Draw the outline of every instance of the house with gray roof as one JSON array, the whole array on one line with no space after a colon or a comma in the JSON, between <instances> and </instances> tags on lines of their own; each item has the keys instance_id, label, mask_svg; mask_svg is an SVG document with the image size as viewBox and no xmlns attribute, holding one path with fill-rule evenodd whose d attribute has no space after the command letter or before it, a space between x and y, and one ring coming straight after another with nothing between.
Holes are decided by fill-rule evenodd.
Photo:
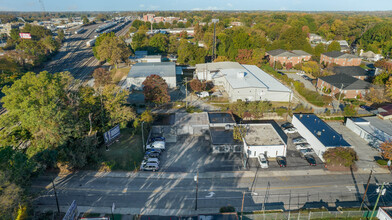
<instances>
[{"instance_id":1,"label":"house with gray roof","mask_svg":"<svg viewBox=\"0 0 392 220\"><path fill-rule=\"evenodd\" d=\"M254 65L243 65L236 62L216 62L218 63L196 64L196 77L201 80L212 81L215 85L223 87L228 94L230 102L234 102L238 100L249 101L271 101L288 102L292 98L291 93L292 91L276 79L256 66Z\"/></svg>"},{"instance_id":2,"label":"house with gray roof","mask_svg":"<svg viewBox=\"0 0 392 220\"><path fill-rule=\"evenodd\" d=\"M362 67L356 66L335 66L334 68L333 66L332 72L336 74L345 74L353 77L359 79L364 80L367 78L368 74L368 72L364 69Z\"/></svg>"},{"instance_id":3,"label":"house with gray roof","mask_svg":"<svg viewBox=\"0 0 392 220\"><path fill-rule=\"evenodd\" d=\"M133 89L138 90L142 89L142 84L146 77L154 74L162 77L167 83L169 88L176 88L176 72L179 70L176 67L175 63L171 62L161 62L159 63L137 63L132 66L127 76L125 87L128 89Z\"/></svg>"},{"instance_id":4,"label":"house with gray roof","mask_svg":"<svg viewBox=\"0 0 392 220\"><path fill-rule=\"evenodd\" d=\"M355 55L341 52L342 51L330 51L332 52L328 52L321 54L320 59L320 63L325 65L334 64L341 66L359 66L361 63L361 58Z\"/></svg>"},{"instance_id":5,"label":"house with gray roof","mask_svg":"<svg viewBox=\"0 0 392 220\"><path fill-rule=\"evenodd\" d=\"M353 77L345 74L335 74L337 75L332 75L318 78L317 83L317 88L321 90L326 90L330 89L331 93L329 94L332 96L336 94L340 93L344 94L344 98L360 98L364 97L371 87L371 84L367 82Z\"/></svg>"},{"instance_id":6,"label":"house with gray roof","mask_svg":"<svg viewBox=\"0 0 392 220\"><path fill-rule=\"evenodd\" d=\"M309 61L311 57L311 54L301 50L294 50L290 51L281 49L275 49L277 50L273 50L266 52L266 56L267 56L271 65L274 65L275 62L279 62L283 65L291 64L291 66L293 66L297 64L302 62Z\"/></svg>"}]
</instances>

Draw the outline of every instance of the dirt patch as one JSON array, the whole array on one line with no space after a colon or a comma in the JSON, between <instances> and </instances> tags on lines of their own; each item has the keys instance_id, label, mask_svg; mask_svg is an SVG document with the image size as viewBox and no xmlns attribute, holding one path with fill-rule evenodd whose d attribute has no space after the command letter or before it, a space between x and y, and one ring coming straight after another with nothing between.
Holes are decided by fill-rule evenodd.
<instances>
[{"instance_id":1,"label":"dirt patch","mask_svg":"<svg viewBox=\"0 0 392 220\"><path fill-rule=\"evenodd\" d=\"M337 172L346 172L351 171L351 168L349 167L334 165L325 165L325 167L326 167L328 171ZM355 164L352 168L352 172L353 170L354 172L358 170L358 168Z\"/></svg>"},{"instance_id":2,"label":"dirt patch","mask_svg":"<svg viewBox=\"0 0 392 220\"><path fill-rule=\"evenodd\" d=\"M118 83L125 77L126 77L129 72L131 68L132 67L123 67L125 68L113 69L111 71L113 83L117 84Z\"/></svg>"}]
</instances>

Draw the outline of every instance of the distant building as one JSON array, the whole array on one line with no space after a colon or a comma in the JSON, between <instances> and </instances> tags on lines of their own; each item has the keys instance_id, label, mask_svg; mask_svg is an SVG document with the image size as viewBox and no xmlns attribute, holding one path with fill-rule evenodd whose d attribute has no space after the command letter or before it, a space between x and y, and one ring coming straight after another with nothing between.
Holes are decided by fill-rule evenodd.
<instances>
[{"instance_id":1,"label":"distant building","mask_svg":"<svg viewBox=\"0 0 392 220\"><path fill-rule=\"evenodd\" d=\"M159 63L137 63L133 65L128 74L126 81L126 89L132 89L141 90L143 86L142 85L147 76L153 75L153 74L161 76L167 83L169 88L176 88L176 71L177 71L175 63L171 62L161 62Z\"/></svg>"},{"instance_id":2,"label":"distant building","mask_svg":"<svg viewBox=\"0 0 392 220\"><path fill-rule=\"evenodd\" d=\"M17 23L13 24L15 23L7 23L5 24L0 24L0 34L8 34L6 35L10 36L11 30L12 29L19 29L19 24Z\"/></svg>"},{"instance_id":3,"label":"distant building","mask_svg":"<svg viewBox=\"0 0 392 220\"><path fill-rule=\"evenodd\" d=\"M323 39L323 37L319 35L311 33L309 33L308 36L310 42L312 43L318 41L316 42L321 42Z\"/></svg>"},{"instance_id":4,"label":"distant building","mask_svg":"<svg viewBox=\"0 0 392 220\"><path fill-rule=\"evenodd\" d=\"M334 40L340 44L341 50L339 51L344 52L350 52L350 47L347 41L345 40ZM326 43L328 45L332 43L333 41L331 40Z\"/></svg>"},{"instance_id":5,"label":"distant building","mask_svg":"<svg viewBox=\"0 0 392 220\"><path fill-rule=\"evenodd\" d=\"M164 17L154 17L153 19L154 23L164 22L165 21Z\"/></svg>"},{"instance_id":6,"label":"distant building","mask_svg":"<svg viewBox=\"0 0 392 220\"><path fill-rule=\"evenodd\" d=\"M218 62L214 63L196 64L196 75L199 80L213 81L214 85L222 86L228 94L230 102L234 102L238 100L249 101L270 101L289 102L290 98L292 98L291 93L292 91L270 75L254 65L242 65L236 62Z\"/></svg>"},{"instance_id":7,"label":"distant building","mask_svg":"<svg viewBox=\"0 0 392 220\"><path fill-rule=\"evenodd\" d=\"M145 22L149 21L150 22L154 22L154 20L155 14L146 14L144 15L143 16L143 21Z\"/></svg>"},{"instance_id":8,"label":"distant building","mask_svg":"<svg viewBox=\"0 0 392 220\"><path fill-rule=\"evenodd\" d=\"M328 52L321 54L320 61L320 63L324 63L326 65L330 64L334 64L342 66L359 66L361 63L361 58L355 55L349 54L344 53L339 51L330 51L332 52Z\"/></svg>"},{"instance_id":9,"label":"distant building","mask_svg":"<svg viewBox=\"0 0 392 220\"><path fill-rule=\"evenodd\" d=\"M332 75L318 78L317 81L317 87L319 90L326 89L330 89L331 91L330 95L333 96L336 94L340 93L344 94L344 98L359 98L363 98L369 90L371 86L371 84L367 82L351 76L344 74L335 74L337 75Z\"/></svg>"},{"instance_id":10,"label":"distant building","mask_svg":"<svg viewBox=\"0 0 392 220\"><path fill-rule=\"evenodd\" d=\"M324 161L323 154L326 150L330 148L345 147L351 147L351 145L344 140L341 134L338 133L332 128L322 120L313 114L293 114L292 124L298 129L298 133L307 140L311 147L318 156Z\"/></svg>"},{"instance_id":11,"label":"distant building","mask_svg":"<svg viewBox=\"0 0 392 220\"><path fill-rule=\"evenodd\" d=\"M345 74L353 77L358 79L365 80L368 76L368 72L364 69L358 66L335 66L332 71L336 74Z\"/></svg>"},{"instance_id":12,"label":"distant building","mask_svg":"<svg viewBox=\"0 0 392 220\"><path fill-rule=\"evenodd\" d=\"M383 142L392 141L392 122L389 120L383 120L376 116L370 116L372 117L352 118L347 118L346 123L346 127L348 128L365 140L372 147L378 149Z\"/></svg>"},{"instance_id":13,"label":"distant building","mask_svg":"<svg viewBox=\"0 0 392 220\"><path fill-rule=\"evenodd\" d=\"M231 22L230 25L233 26L243 26L243 23L241 22L235 21L237 22Z\"/></svg>"},{"instance_id":14,"label":"distant building","mask_svg":"<svg viewBox=\"0 0 392 220\"><path fill-rule=\"evenodd\" d=\"M366 60L373 62L375 62L384 58L381 54L377 54L371 51L363 52L363 49L361 49L360 52L360 57Z\"/></svg>"},{"instance_id":15,"label":"distant building","mask_svg":"<svg viewBox=\"0 0 392 220\"><path fill-rule=\"evenodd\" d=\"M382 119L385 120L392 120L392 104L387 104L389 105L385 105L378 108L378 112L377 116Z\"/></svg>"},{"instance_id":16,"label":"distant building","mask_svg":"<svg viewBox=\"0 0 392 220\"><path fill-rule=\"evenodd\" d=\"M296 64L308 61L311 59L311 54L301 50L297 50L289 51L281 49L275 49L277 50L268 51L266 54L267 58L268 56L269 62L272 66L273 64L274 66L275 62L280 62L283 66L291 62L292 66L296 65Z\"/></svg>"}]
</instances>

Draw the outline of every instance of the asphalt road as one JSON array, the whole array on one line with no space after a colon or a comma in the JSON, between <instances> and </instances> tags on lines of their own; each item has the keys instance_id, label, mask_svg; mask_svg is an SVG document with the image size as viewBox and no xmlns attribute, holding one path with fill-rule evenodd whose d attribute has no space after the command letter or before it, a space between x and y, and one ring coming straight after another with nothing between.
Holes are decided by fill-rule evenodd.
<instances>
[{"instance_id":1,"label":"asphalt road","mask_svg":"<svg viewBox=\"0 0 392 220\"><path fill-rule=\"evenodd\" d=\"M233 205L239 210L241 206L243 193L245 193L245 199L244 206L246 211L260 210L264 207L268 211L274 209L293 210L301 207L316 208L325 207L333 209L338 206L347 207L358 206L365 190L368 175L347 175L281 176L275 176L259 178L199 178L198 189L198 205L199 209L208 208L219 208L226 205ZM168 179L139 177L97 177L80 173L61 178L57 177L55 182L60 205L67 206L75 199L80 206L103 207L110 207L114 201L117 208L171 209L193 209L195 202L195 192L196 184L192 178L172 178ZM55 207L55 200L52 188L50 176L41 176L33 182L32 189L39 196L32 202L39 207ZM390 174L373 175L368 193L369 203L374 203L377 196L375 183L389 182L391 178ZM381 197L380 205L389 206L392 202L392 187L387 186L387 193Z\"/></svg>"}]
</instances>

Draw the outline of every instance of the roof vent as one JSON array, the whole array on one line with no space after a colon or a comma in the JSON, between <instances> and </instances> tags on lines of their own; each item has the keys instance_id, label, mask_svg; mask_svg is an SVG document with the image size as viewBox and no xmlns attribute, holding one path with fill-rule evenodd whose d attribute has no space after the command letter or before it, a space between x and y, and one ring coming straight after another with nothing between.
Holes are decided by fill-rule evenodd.
<instances>
[{"instance_id":1,"label":"roof vent","mask_svg":"<svg viewBox=\"0 0 392 220\"><path fill-rule=\"evenodd\" d=\"M320 137L322 133L321 131L317 131L317 135Z\"/></svg>"},{"instance_id":2,"label":"roof vent","mask_svg":"<svg viewBox=\"0 0 392 220\"><path fill-rule=\"evenodd\" d=\"M306 116L309 118L309 115Z\"/></svg>"},{"instance_id":3,"label":"roof vent","mask_svg":"<svg viewBox=\"0 0 392 220\"><path fill-rule=\"evenodd\" d=\"M322 129L323 132L325 132L325 129Z\"/></svg>"},{"instance_id":4,"label":"roof vent","mask_svg":"<svg viewBox=\"0 0 392 220\"><path fill-rule=\"evenodd\" d=\"M302 114L299 115L301 119L303 116Z\"/></svg>"},{"instance_id":5,"label":"roof vent","mask_svg":"<svg viewBox=\"0 0 392 220\"><path fill-rule=\"evenodd\" d=\"M237 72L237 77L240 78L244 78L245 76L245 72Z\"/></svg>"}]
</instances>

